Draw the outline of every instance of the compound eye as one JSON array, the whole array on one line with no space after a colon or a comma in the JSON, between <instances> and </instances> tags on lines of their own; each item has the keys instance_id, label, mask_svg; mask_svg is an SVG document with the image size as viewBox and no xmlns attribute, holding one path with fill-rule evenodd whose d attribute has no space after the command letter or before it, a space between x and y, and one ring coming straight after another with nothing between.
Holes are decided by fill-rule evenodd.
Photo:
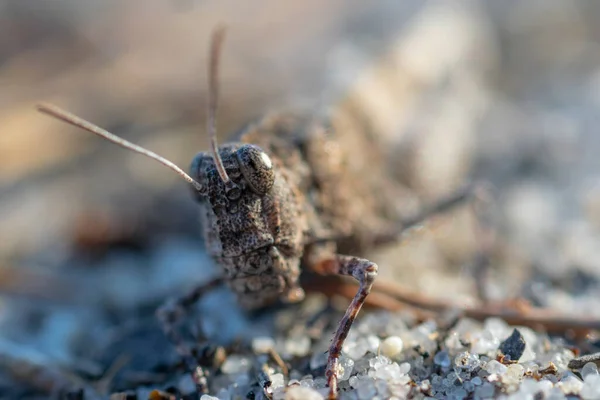
<instances>
[{"instance_id":1,"label":"compound eye","mask_svg":"<svg viewBox=\"0 0 600 400\"><path fill-rule=\"evenodd\" d=\"M239 161L241 172L244 177L253 191L261 195L266 193L270 190L274 183L274 174L273 165L271 159L262 149L255 145L245 144L236 151L236 155Z\"/></svg>"}]
</instances>

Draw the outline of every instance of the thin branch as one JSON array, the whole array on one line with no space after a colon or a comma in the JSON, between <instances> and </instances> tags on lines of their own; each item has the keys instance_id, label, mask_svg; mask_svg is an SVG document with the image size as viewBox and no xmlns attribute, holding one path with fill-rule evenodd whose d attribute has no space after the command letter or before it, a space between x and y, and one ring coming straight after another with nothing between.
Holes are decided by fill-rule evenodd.
<instances>
[{"instance_id":1,"label":"thin branch","mask_svg":"<svg viewBox=\"0 0 600 400\"><path fill-rule=\"evenodd\" d=\"M481 321L491 317L501 318L509 324L526 326L536 329L542 329L551 333L571 333L578 337L586 336L591 330L600 330L600 319L596 319L562 314L554 310L531 307L512 307L507 303L492 303L480 306L466 307L445 300L437 299L407 290L396 284L381 279L375 281L372 291L367 298L366 304L373 307L394 311L404 310L410 307L416 318L422 320L432 318L441 313L452 312ZM324 293L329 296L334 295L340 295L346 298L352 298L356 292L356 283L337 277L308 276L305 282L305 287L308 291Z\"/></svg>"},{"instance_id":2,"label":"thin branch","mask_svg":"<svg viewBox=\"0 0 600 400\"><path fill-rule=\"evenodd\" d=\"M600 319L596 319L562 314L553 310L530 307L520 309L507 307L506 303L487 304L479 307L466 307L451 303L446 300L438 300L409 291L396 284L380 280L375 282L374 291L388 295L399 301L420 309L437 312L443 312L455 310L470 318L482 320L492 317L500 318L512 325L521 325L536 328L543 327L546 331L554 333L561 333L572 331L577 335L585 335L591 330L600 330Z\"/></svg>"}]
</instances>

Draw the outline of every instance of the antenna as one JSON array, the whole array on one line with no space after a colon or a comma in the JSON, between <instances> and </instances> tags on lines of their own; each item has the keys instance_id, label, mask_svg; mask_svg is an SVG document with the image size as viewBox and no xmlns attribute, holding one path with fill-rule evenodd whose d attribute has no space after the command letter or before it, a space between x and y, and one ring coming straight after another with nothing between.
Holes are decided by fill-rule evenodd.
<instances>
[{"instance_id":1,"label":"antenna","mask_svg":"<svg viewBox=\"0 0 600 400\"><path fill-rule=\"evenodd\" d=\"M146 156L159 162L177 173L197 190L200 192L204 191L203 186L186 173L176 165L170 161L151 151L130 142L103 129L56 106L48 104L38 104L36 108L40 112L72 125L80 128L97 135L120 146Z\"/></svg>"},{"instance_id":2,"label":"antenna","mask_svg":"<svg viewBox=\"0 0 600 400\"><path fill-rule=\"evenodd\" d=\"M218 103L218 71L220 54L225 35L225 25L220 25L212 31L209 53L208 78L209 91L208 94L208 113L207 128L210 139L213 158L218 172L223 182L227 184L230 180L227 174L218 150L216 135L216 115Z\"/></svg>"}]
</instances>

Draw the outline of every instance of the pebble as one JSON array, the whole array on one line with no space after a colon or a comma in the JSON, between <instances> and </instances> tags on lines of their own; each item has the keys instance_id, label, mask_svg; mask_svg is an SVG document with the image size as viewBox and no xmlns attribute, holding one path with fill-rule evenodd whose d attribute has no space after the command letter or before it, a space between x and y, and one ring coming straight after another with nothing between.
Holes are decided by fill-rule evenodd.
<instances>
[{"instance_id":1,"label":"pebble","mask_svg":"<svg viewBox=\"0 0 600 400\"><path fill-rule=\"evenodd\" d=\"M384 380L379 379L375 381L375 385L378 395L382 396L384 398L388 398L390 393L389 392L388 383Z\"/></svg>"},{"instance_id":2,"label":"pebble","mask_svg":"<svg viewBox=\"0 0 600 400\"><path fill-rule=\"evenodd\" d=\"M309 336L301 336L297 337L292 337L285 341L285 351L290 355L298 357L302 357L309 353L311 346L311 342Z\"/></svg>"},{"instance_id":3,"label":"pebble","mask_svg":"<svg viewBox=\"0 0 600 400\"><path fill-rule=\"evenodd\" d=\"M595 375L591 374L593 375L589 375L585 378L579 394L580 394L581 398L585 400L596 400L600 399L600 375Z\"/></svg>"},{"instance_id":4,"label":"pebble","mask_svg":"<svg viewBox=\"0 0 600 400\"><path fill-rule=\"evenodd\" d=\"M480 398L490 398L494 396L495 389L493 385L490 383L484 383L483 385L479 386L475 389L475 395L479 397Z\"/></svg>"},{"instance_id":5,"label":"pebble","mask_svg":"<svg viewBox=\"0 0 600 400\"><path fill-rule=\"evenodd\" d=\"M518 329L513 329L512 334L505 341L501 343L499 349L505 356L509 356L510 360L517 361L520 359L524 352L526 346L525 339Z\"/></svg>"},{"instance_id":6,"label":"pebble","mask_svg":"<svg viewBox=\"0 0 600 400\"><path fill-rule=\"evenodd\" d=\"M384 365L375 369L374 377L381 380L390 381L394 381L398 379L402 375L403 375L400 371L400 366L394 362L395 363Z\"/></svg>"},{"instance_id":7,"label":"pebble","mask_svg":"<svg viewBox=\"0 0 600 400\"><path fill-rule=\"evenodd\" d=\"M439 366L443 368L448 368L451 364L451 360L447 352L445 351L439 351L434 357L434 363Z\"/></svg>"},{"instance_id":8,"label":"pebble","mask_svg":"<svg viewBox=\"0 0 600 400\"><path fill-rule=\"evenodd\" d=\"M391 359L393 359L401 354L403 347L403 341L400 337L396 336L390 336L381 342L380 350L382 354L386 356Z\"/></svg>"},{"instance_id":9,"label":"pebble","mask_svg":"<svg viewBox=\"0 0 600 400\"><path fill-rule=\"evenodd\" d=\"M585 380L587 376L595 375L599 374L597 365L593 362L589 362L585 364L581 370L581 375L584 379Z\"/></svg>"},{"instance_id":10,"label":"pebble","mask_svg":"<svg viewBox=\"0 0 600 400\"><path fill-rule=\"evenodd\" d=\"M484 368L488 373L492 374L496 374L500 376L504 375L506 373L508 369L506 366L495 360L491 360L486 364Z\"/></svg>"},{"instance_id":11,"label":"pebble","mask_svg":"<svg viewBox=\"0 0 600 400\"><path fill-rule=\"evenodd\" d=\"M467 391L461 387L455 387L448 392L448 399L453 400L461 400L467 397L468 395Z\"/></svg>"},{"instance_id":12,"label":"pebble","mask_svg":"<svg viewBox=\"0 0 600 400\"><path fill-rule=\"evenodd\" d=\"M366 353L372 349L372 343L365 337L361 337L354 341L347 341L343 346L343 352L356 361L357 360L363 357ZM376 345L379 346L379 343Z\"/></svg>"},{"instance_id":13,"label":"pebble","mask_svg":"<svg viewBox=\"0 0 600 400\"><path fill-rule=\"evenodd\" d=\"M524 374L524 370L525 370L523 366L519 364L512 364L507 367L506 373L503 376L503 381L507 384L518 384L521 380Z\"/></svg>"},{"instance_id":14,"label":"pebble","mask_svg":"<svg viewBox=\"0 0 600 400\"><path fill-rule=\"evenodd\" d=\"M246 357L238 355L230 355L225 361L221 367L221 371L226 374L232 375L250 371L251 365L251 361Z\"/></svg>"},{"instance_id":15,"label":"pebble","mask_svg":"<svg viewBox=\"0 0 600 400\"><path fill-rule=\"evenodd\" d=\"M472 354L467 351L460 353L455 357L454 361L454 365L458 368L465 371L470 372L474 370L480 366L481 362L480 357L476 354Z\"/></svg>"},{"instance_id":16,"label":"pebble","mask_svg":"<svg viewBox=\"0 0 600 400\"><path fill-rule=\"evenodd\" d=\"M498 337L494 335L492 331L488 330L483 330L476 334L471 348L471 352L476 354L485 355L493 355L497 351L500 341Z\"/></svg>"},{"instance_id":17,"label":"pebble","mask_svg":"<svg viewBox=\"0 0 600 400\"><path fill-rule=\"evenodd\" d=\"M258 354L263 354L268 352L275 347L275 342L272 337L263 336L261 337L257 337L253 339L251 345L254 352Z\"/></svg>"},{"instance_id":18,"label":"pebble","mask_svg":"<svg viewBox=\"0 0 600 400\"><path fill-rule=\"evenodd\" d=\"M563 377L558 384L558 386L563 393L567 395L575 395L579 393L584 383L574 375L568 375L570 376Z\"/></svg>"},{"instance_id":19,"label":"pebble","mask_svg":"<svg viewBox=\"0 0 600 400\"><path fill-rule=\"evenodd\" d=\"M353 371L354 366L354 362L355 361L350 358L343 356L340 358L340 362L339 364L340 366L339 381L345 381L349 379Z\"/></svg>"},{"instance_id":20,"label":"pebble","mask_svg":"<svg viewBox=\"0 0 600 400\"><path fill-rule=\"evenodd\" d=\"M405 375L408 374L411 368L411 364L410 364L407 362L400 364L400 373Z\"/></svg>"},{"instance_id":21,"label":"pebble","mask_svg":"<svg viewBox=\"0 0 600 400\"><path fill-rule=\"evenodd\" d=\"M391 364L391 360L385 356L377 356L373 358L372 358L369 362L370 367L376 370L382 367L383 366Z\"/></svg>"},{"instance_id":22,"label":"pebble","mask_svg":"<svg viewBox=\"0 0 600 400\"><path fill-rule=\"evenodd\" d=\"M274 390L275 389L279 387L283 387L285 383L284 380L283 374L279 373L275 374L273 374L270 376L271 380L271 386Z\"/></svg>"},{"instance_id":23,"label":"pebble","mask_svg":"<svg viewBox=\"0 0 600 400\"><path fill-rule=\"evenodd\" d=\"M324 377L318 377L314 379L314 387L318 389L326 387L327 381Z\"/></svg>"},{"instance_id":24,"label":"pebble","mask_svg":"<svg viewBox=\"0 0 600 400\"><path fill-rule=\"evenodd\" d=\"M485 320L484 323L484 330L488 332L494 337L500 338L506 336L510 330L510 329L506 322L499 318L492 317Z\"/></svg>"},{"instance_id":25,"label":"pebble","mask_svg":"<svg viewBox=\"0 0 600 400\"><path fill-rule=\"evenodd\" d=\"M463 384L463 388L468 392L472 392L475 390L475 386L473 382L471 381L464 381Z\"/></svg>"}]
</instances>

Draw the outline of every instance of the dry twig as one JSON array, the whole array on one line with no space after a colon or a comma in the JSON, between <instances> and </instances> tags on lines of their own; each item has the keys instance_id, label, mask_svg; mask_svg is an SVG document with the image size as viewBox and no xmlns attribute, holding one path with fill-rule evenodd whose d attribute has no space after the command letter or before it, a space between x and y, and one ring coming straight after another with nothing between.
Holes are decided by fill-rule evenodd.
<instances>
[{"instance_id":1,"label":"dry twig","mask_svg":"<svg viewBox=\"0 0 600 400\"><path fill-rule=\"evenodd\" d=\"M418 319L422 320L433 317L437 314L453 311L476 320L483 320L493 317L500 318L512 325L521 325L544 330L550 333L569 333L579 337L583 337L593 330L600 330L600 319L595 319L561 314L553 310L532 307L522 302L513 302L493 303L472 307L466 307L443 300L436 299L409 291L396 284L381 280L376 282L366 304L374 307L393 311L397 311L409 307L413 309ZM321 292L329 296L337 294L346 297L351 297L356 290L354 283L331 278L326 281L321 278L320 280L310 280L306 286L308 290Z\"/></svg>"}]
</instances>

